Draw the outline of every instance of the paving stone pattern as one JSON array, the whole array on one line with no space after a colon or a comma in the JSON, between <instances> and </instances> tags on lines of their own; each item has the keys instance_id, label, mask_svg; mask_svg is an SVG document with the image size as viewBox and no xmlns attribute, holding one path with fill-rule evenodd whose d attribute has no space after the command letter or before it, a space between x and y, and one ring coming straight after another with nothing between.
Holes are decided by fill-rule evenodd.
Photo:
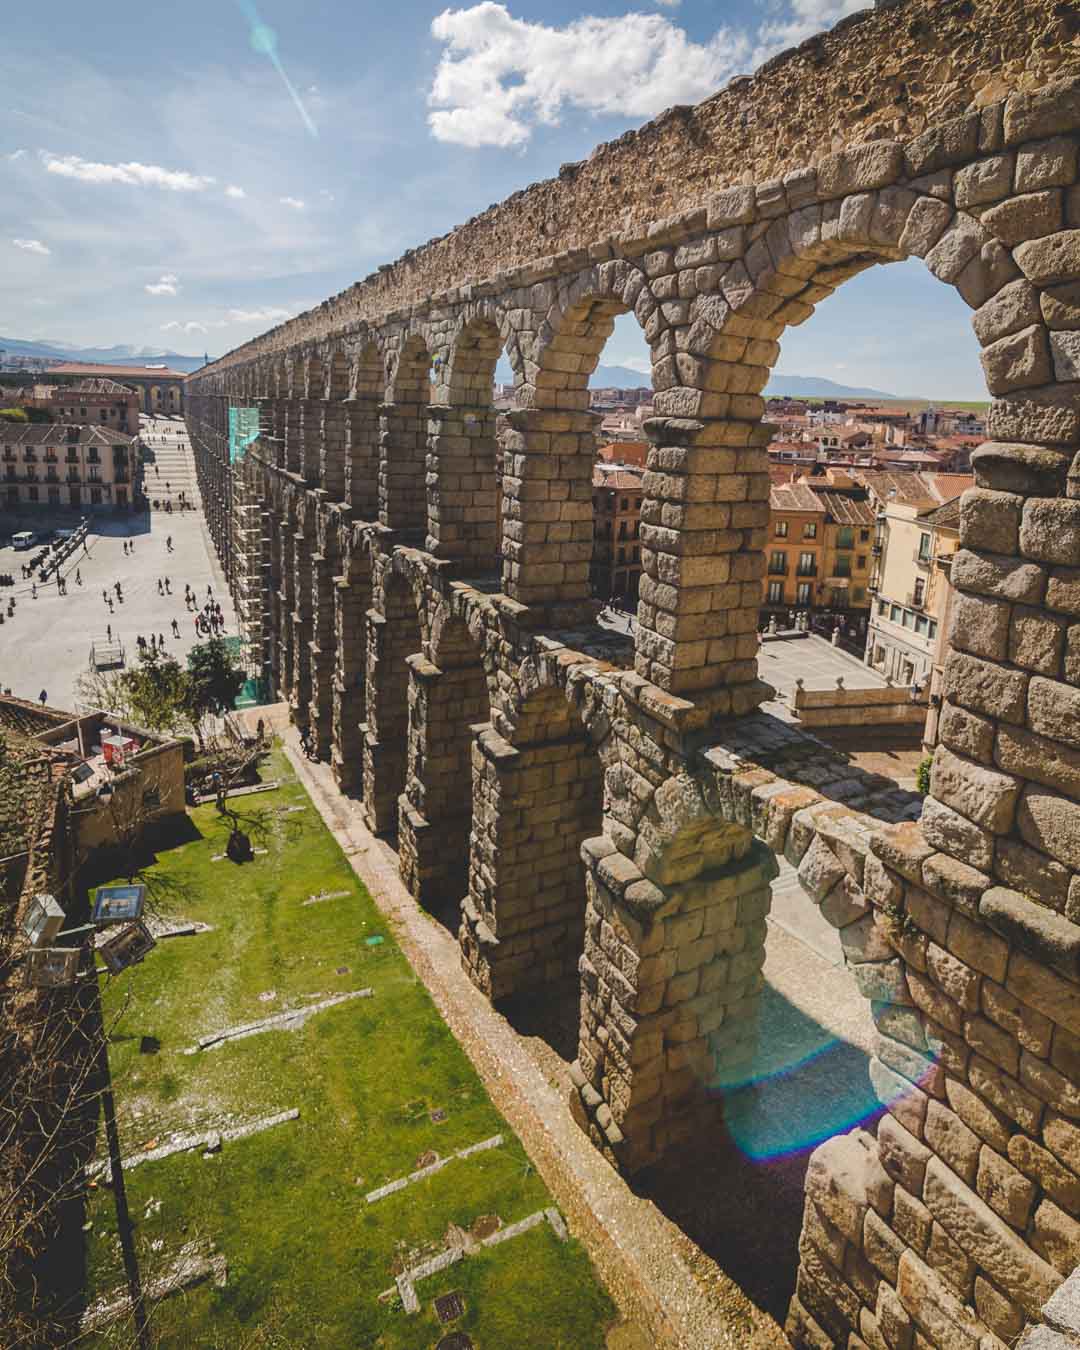
<instances>
[{"instance_id":1,"label":"paving stone pattern","mask_svg":"<svg viewBox=\"0 0 1080 1350\"><path fill-rule=\"evenodd\" d=\"M262 654L271 684L376 832L397 834L403 875L419 903L459 924L463 964L479 988L496 1000L578 972L582 1018L569 1107L598 1150L629 1173L718 1124L725 1088L753 1066L771 883L783 855L838 936L848 968L875 1015L872 1084L888 1109L877 1128L832 1138L812 1155L790 1335L794 1345L994 1350L1022 1334L1080 1258L1080 61L1068 5L906 1L859 15L708 104L654 123L656 145L703 132L672 168L675 215L643 217L636 180L623 213L607 197L564 215L596 168L576 165L191 378L187 414L208 521L252 648ZM964 495L938 749L926 805L759 709L772 691L758 678L756 625L769 510L763 391L784 334L848 277L879 262L917 256L969 304L992 399L989 442L973 456L976 486ZM616 315L634 311L652 349L655 396L642 518L642 582L634 637L601 628L588 592L593 434L587 384ZM500 348L516 369L497 512L491 378ZM839 99L845 113L812 145L775 113L802 81L818 115ZM256 403L262 434L239 466L227 462L227 407ZM723 137L705 134L738 100L743 125L771 128L745 154L733 117ZM848 76L865 57L876 94L852 121ZM597 158L629 166L645 132ZM916 48L920 89L897 84ZM530 240L522 211L542 201Z\"/></svg>"}]
</instances>

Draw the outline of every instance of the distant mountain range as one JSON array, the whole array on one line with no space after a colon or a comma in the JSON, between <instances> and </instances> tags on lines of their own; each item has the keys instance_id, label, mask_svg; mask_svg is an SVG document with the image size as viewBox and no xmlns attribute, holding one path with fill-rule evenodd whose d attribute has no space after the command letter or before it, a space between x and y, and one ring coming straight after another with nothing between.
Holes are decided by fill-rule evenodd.
<instances>
[{"instance_id":1,"label":"distant mountain range","mask_svg":"<svg viewBox=\"0 0 1080 1350\"><path fill-rule=\"evenodd\" d=\"M876 389L843 385L822 377L810 376L787 376L777 375L772 377L765 391L766 395L773 397L894 400L899 396ZM626 389L644 387L651 384L651 377L628 367L599 365L589 380L591 388L609 388ZM513 380L512 368L506 358L501 357L496 368L496 381L509 385Z\"/></svg>"},{"instance_id":2,"label":"distant mountain range","mask_svg":"<svg viewBox=\"0 0 1080 1350\"><path fill-rule=\"evenodd\" d=\"M53 360L87 362L118 365L129 364L167 364L174 370L189 373L202 367L205 359L201 356L186 356L173 351L122 344L105 348L83 347L65 342L47 340L37 341L0 337L0 347L8 356L27 356Z\"/></svg>"},{"instance_id":3,"label":"distant mountain range","mask_svg":"<svg viewBox=\"0 0 1080 1350\"><path fill-rule=\"evenodd\" d=\"M860 398L878 400L895 400L900 396L872 388L846 386L822 377L810 376L790 376L774 375L766 386L765 395L773 397L812 398Z\"/></svg>"}]
</instances>

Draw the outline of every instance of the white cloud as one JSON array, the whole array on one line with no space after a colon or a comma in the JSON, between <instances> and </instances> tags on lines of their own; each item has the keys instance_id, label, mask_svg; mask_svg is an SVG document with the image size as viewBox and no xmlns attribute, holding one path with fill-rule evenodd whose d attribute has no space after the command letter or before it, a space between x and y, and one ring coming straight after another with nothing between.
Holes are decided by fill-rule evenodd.
<instances>
[{"instance_id":1,"label":"white cloud","mask_svg":"<svg viewBox=\"0 0 1080 1350\"><path fill-rule=\"evenodd\" d=\"M51 251L45 244L36 239L14 238L12 242L14 246L26 252L44 256L50 255Z\"/></svg>"},{"instance_id":2,"label":"white cloud","mask_svg":"<svg viewBox=\"0 0 1080 1350\"><path fill-rule=\"evenodd\" d=\"M244 189L236 185L228 185L225 190L225 195L230 198L239 200L246 197L246 193Z\"/></svg>"},{"instance_id":3,"label":"white cloud","mask_svg":"<svg viewBox=\"0 0 1080 1350\"><path fill-rule=\"evenodd\" d=\"M179 289L179 278L173 273L162 275L157 283L146 284L145 289L148 294L156 296L176 296Z\"/></svg>"},{"instance_id":4,"label":"white cloud","mask_svg":"<svg viewBox=\"0 0 1080 1350\"><path fill-rule=\"evenodd\" d=\"M76 155L58 156L43 151L42 160L48 172L89 183L156 187L171 191L183 192L204 190L215 182L214 178L190 173L186 171L166 169L156 165L146 165L136 162L113 164L87 161Z\"/></svg>"},{"instance_id":5,"label":"white cloud","mask_svg":"<svg viewBox=\"0 0 1080 1350\"><path fill-rule=\"evenodd\" d=\"M233 326L244 325L248 326L271 324L293 317L302 307L287 307L266 306L252 309L232 308L226 310L222 318L183 321L173 320L161 325L161 332L206 333L213 329L221 329Z\"/></svg>"},{"instance_id":6,"label":"white cloud","mask_svg":"<svg viewBox=\"0 0 1080 1350\"><path fill-rule=\"evenodd\" d=\"M226 320L230 323L240 324L265 323L280 321L291 317L296 313L296 309L277 307L264 307L252 310L236 309L231 309L226 312Z\"/></svg>"},{"instance_id":7,"label":"white cloud","mask_svg":"<svg viewBox=\"0 0 1080 1350\"><path fill-rule=\"evenodd\" d=\"M19 148L14 151L6 155L6 159L10 162L14 162L19 160L26 156L27 152L24 148Z\"/></svg>"},{"instance_id":8,"label":"white cloud","mask_svg":"<svg viewBox=\"0 0 1080 1350\"><path fill-rule=\"evenodd\" d=\"M678 8L681 3L681 0L654 0L655 3L664 7L673 9Z\"/></svg>"},{"instance_id":9,"label":"white cloud","mask_svg":"<svg viewBox=\"0 0 1080 1350\"><path fill-rule=\"evenodd\" d=\"M446 45L429 93L429 124L436 139L472 146L517 146L529 141L532 124L557 124L564 107L577 107L596 114L650 116L674 104L698 102L748 65L751 44L743 34L722 27L703 45L689 40L685 32L663 16L632 13L610 18L584 17L559 29L514 18L504 4L485 0L468 9L443 11L432 23L432 34Z\"/></svg>"},{"instance_id":10,"label":"white cloud","mask_svg":"<svg viewBox=\"0 0 1080 1350\"><path fill-rule=\"evenodd\" d=\"M306 201L292 196L283 196L279 198L281 204L296 210L301 211L306 209Z\"/></svg>"}]
</instances>

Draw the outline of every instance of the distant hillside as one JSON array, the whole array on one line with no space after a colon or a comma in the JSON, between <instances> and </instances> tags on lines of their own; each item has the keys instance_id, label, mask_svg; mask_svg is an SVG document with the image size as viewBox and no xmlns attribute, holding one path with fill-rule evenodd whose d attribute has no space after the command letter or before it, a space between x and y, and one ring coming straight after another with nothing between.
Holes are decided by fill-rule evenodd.
<instances>
[{"instance_id":1,"label":"distant hillside","mask_svg":"<svg viewBox=\"0 0 1080 1350\"><path fill-rule=\"evenodd\" d=\"M63 361L90 362L105 364L167 364L170 368L187 374L202 367L204 363L203 356L187 356L171 351L121 344L106 348L84 347L57 341L31 341L0 336L0 348L10 356L26 356Z\"/></svg>"},{"instance_id":2,"label":"distant hillside","mask_svg":"<svg viewBox=\"0 0 1080 1350\"><path fill-rule=\"evenodd\" d=\"M822 377L821 376L773 376L766 389L766 395L775 397L894 400L896 395L872 388L846 386ZM627 367L599 365L589 380L591 388L609 388L628 389L651 385L651 377ZM505 357L501 357L496 368L496 381L509 385L513 380L512 368Z\"/></svg>"},{"instance_id":3,"label":"distant hillside","mask_svg":"<svg viewBox=\"0 0 1080 1350\"><path fill-rule=\"evenodd\" d=\"M815 377L773 375L766 387L765 396L801 398L831 398L835 399L864 398L879 400L896 400L897 395L872 388L846 386L822 377Z\"/></svg>"},{"instance_id":4,"label":"distant hillside","mask_svg":"<svg viewBox=\"0 0 1080 1350\"><path fill-rule=\"evenodd\" d=\"M624 366L608 366L600 365L589 379L590 386L594 388L616 388L623 389L645 387L651 384L650 376ZM509 384L513 382L513 372L508 360L503 355L497 363L495 378L498 383Z\"/></svg>"}]
</instances>

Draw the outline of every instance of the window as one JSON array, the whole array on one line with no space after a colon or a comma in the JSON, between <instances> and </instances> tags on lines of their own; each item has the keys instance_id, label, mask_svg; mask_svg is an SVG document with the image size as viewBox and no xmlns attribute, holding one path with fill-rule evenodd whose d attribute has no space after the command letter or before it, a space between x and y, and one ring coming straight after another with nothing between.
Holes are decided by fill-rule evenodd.
<instances>
[{"instance_id":1,"label":"window","mask_svg":"<svg viewBox=\"0 0 1080 1350\"><path fill-rule=\"evenodd\" d=\"M867 563L867 559L866 555L857 555L856 560L856 568L861 571L866 569Z\"/></svg>"},{"instance_id":2,"label":"window","mask_svg":"<svg viewBox=\"0 0 1080 1350\"><path fill-rule=\"evenodd\" d=\"M861 587L855 587L852 591L852 602L857 604L862 602L865 598L865 589Z\"/></svg>"},{"instance_id":3,"label":"window","mask_svg":"<svg viewBox=\"0 0 1080 1350\"><path fill-rule=\"evenodd\" d=\"M780 520L775 523L774 533L777 538L786 538L788 534L788 522L785 520Z\"/></svg>"},{"instance_id":4,"label":"window","mask_svg":"<svg viewBox=\"0 0 1080 1350\"><path fill-rule=\"evenodd\" d=\"M910 628L913 626L914 616L911 610L904 609L902 612L902 626L906 628Z\"/></svg>"},{"instance_id":5,"label":"window","mask_svg":"<svg viewBox=\"0 0 1080 1350\"><path fill-rule=\"evenodd\" d=\"M812 604L812 583L804 582L798 584L797 591L797 604L806 606Z\"/></svg>"},{"instance_id":6,"label":"window","mask_svg":"<svg viewBox=\"0 0 1080 1350\"><path fill-rule=\"evenodd\" d=\"M924 603L925 591L925 580L922 578L916 578L914 582L913 601L914 605L921 605Z\"/></svg>"},{"instance_id":7,"label":"window","mask_svg":"<svg viewBox=\"0 0 1080 1350\"><path fill-rule=\"evenodd\" d=\"M837 549L850 549L854 547L854 529L850 527L842 527L838 530L837 543Z\"/></svg>"},{"instance_id":8,"label":"window","mask_svg":"<svg viewBox=\"0 0 1080 1350\"><path fill-rule=\"evenodd\" d=\"M923 532L920 536L918 554L919 561L929 561L931 554L931 535Z\"/></svg>"},{"instance_id":9,"label":"window","mask_svg":"<svg viewBox=\"0 0 1080 1350\"><path fill-rule=\"evenodd\" d=\"M773 551L770 556L769 565L769 573L776 575L786 575L787 571L787 554L783 551Z\"/></svg>"},{"instance_id":10,"label":"window","mask_svg":"<svg viewBox=\"0 0 1080 1350\"><path fill-rule=\"evenodd\" d=\"M870 536L870 530L865 528L859 531L859 543L865 543L869 542Z\"/></svg>"},{"instance_id":11,"label":"window","mask_svg":"<svg viewBox=\"0 0 1080 1350\"><path fill-rule=\"evenodd\" d=\"M815 555L811 552L801 552L799 556L798 570L798 574L802 576L812 576L816 574L816 562Z\"/></svg>"},{"instance_id":12,"label":"window","mask_svg":"<svg viewBox=\"0 0 1080 1350\"><path fill-rule=\"evenodd\" d=\"M839 577L851 577L851 557L848 553L843 555L838 555L836 559L836 568L835 575Z\"/></svg>"},{"instance_id":13,"label":"window","mask_svg":"<svg viewBox=\"0 0 1080 1350\"><path fill-rule=\"evenodd\" d=\"M807 540L817 539L817 522L808 522L804 524L803 533L803 538Z\"/></svg>"},{"instance_id":14,"label":"window","mask_svg":"<svg viewBox=\"0 0 1080 1350\"><path fill-rule=\"evenodd\" d=\"M937 622L933 620L929 620L929 630L928 635L931 640L936 639L938 628Z\"/></svg>"},{"instance_id":15,"label":"window","mask_svg":"<svg viewBox=\"0 0 1080 1350\"><path fill-rule=\"evenodd\" d=\"M39 494L37 486L31 486L28 490L28 500L36 503L39 499Z\"/></svg>"},{"instance_id":16,"label":"window","mask_svg":"<svg viewBox=\"0 0 1080 1350\"><path fill-rule=\"evenodd\" d=\"M915 615L915 632L921 636L928 636L929 628L929 621L926 615Z\"/></svg>"},{"instance_id":17,"label":"window","mask_svg":"<svg viewBox=\"0 0 1080 1350\"><path fill-rule=\"evenodd\" d=\"M629 503L628 498L624 497L621 500L621 504L620 509L625 512L629 509Z\"/></svg>"},{"instance_id":18,"label":"window","mask_svg":"<svg viewBox=\"0 0 1080 1350\"><path fill-rule=\"evenodd\" d=\"M783 603L783 583L779 581L773 581L768 583L768 603L774 605L778 605Z\"/></svg>"},{"instance_id":19,"label":"window","mask_svg":"<svg viewBox=\"0 0 1080 1350\"><path fill-rule=\"evenodd\" d=\"M618 563L625 563L626 559L626 551L625 547L620 547L618 550Z\"/></svg>"},{"instance_id":20,"label":"window","mask_svg":"<svg viewBox=\"0 0 1080 1350\"><path fill-rule=\"evenodd\" d=\"M59 487L50 487L48 490L48 501L51 506L58 506L60 502Z\"/></svg>"},{"instance_id":21,"label":"window","mask_svg":"<svg viewBox=\"0 0 1080 1350\"><path fill-rule=\"evenodd\" d=\"M889 618L891 622L898 623L900 622L902 613L900 605L894 603L891 605Z\"/></svg>"},{"instance_id":22,"label":"window","mask_svg":"<svg viewBox=\"0 0 1080 1350\"><path fill-rule=\"evenodd\" d=\"M91 503L95 505L101 504L102 496L100 487L91 488Z\"/></svg>"}]
</instances>

